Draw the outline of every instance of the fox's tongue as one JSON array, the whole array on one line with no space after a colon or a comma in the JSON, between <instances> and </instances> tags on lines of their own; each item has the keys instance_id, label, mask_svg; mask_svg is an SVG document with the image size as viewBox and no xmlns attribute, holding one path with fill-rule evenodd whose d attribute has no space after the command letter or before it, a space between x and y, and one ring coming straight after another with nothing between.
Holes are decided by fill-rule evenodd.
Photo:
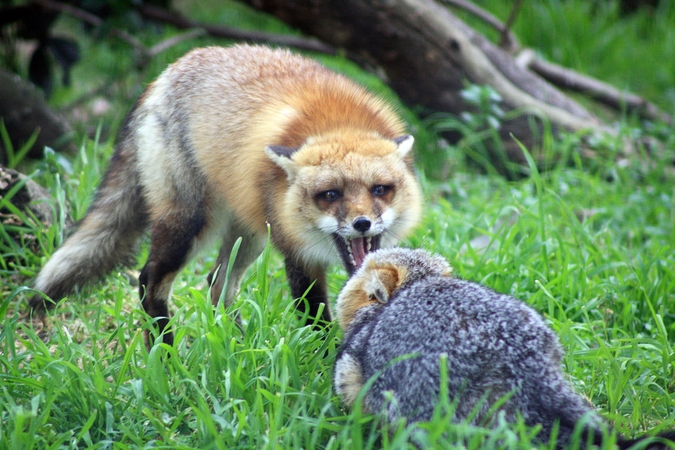
<instances>
[{"instance_id":1,"label":"fox's tongue","mask_svg":"<svg viewBox=\"0 0 675 450\"><path fill-rule=\"evenodd\" d=\"M367 243L366 238L355 238L350 241L351 251L354 259L356 270L362 265L367 253Z\"/></svg>"}]
</instances>

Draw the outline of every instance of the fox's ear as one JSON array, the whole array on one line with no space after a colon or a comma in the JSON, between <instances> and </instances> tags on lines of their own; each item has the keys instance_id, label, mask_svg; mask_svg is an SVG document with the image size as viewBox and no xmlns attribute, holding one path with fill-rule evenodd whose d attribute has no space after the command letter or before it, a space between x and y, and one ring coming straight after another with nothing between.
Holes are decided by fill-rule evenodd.
<instances>
[{"instance_id":1,"label":"fox's ear","mask_svg":"<svg viewBox=\"0 0 675 450\"><path fill-rule=\"evenodd\" d=\"M297 173L297 166L292 159L293 154L298 151L298 148L294 148L282 146L274 145L265 147L265 152L271 160L285 171L290 182L292 182Z\"/></svg>"},{"instance_id":2,"label":"fox's ear","mask_svg":"<svg viewBox=\"0 0 675 450\"><path fill-rule=\"evenodd\" d=\"M387 303L396 290L400 287L404 280L407 272L405 268L387 264L386 266L373 267L370 272L370 277L366 282L364 288L369 298L376 300L383 304Z\"/></svg>"},{"instance_id":3,"label":"fox's ear","mask_svg":"<svg viewBox=\"0 0 675 450\"><path fill-rule=\"evenodd\" d=\"M393 141L397 146L397 151L400 157L404 157L408 153L409 153L412 148L414 141L414 137L411 135L406 135L395 138Z\"/></svg>"},{"instance_id":4,"label":"fox's ear","mask_svg":"<svg viewBox=\"0 0 675 450\"><path fill-rule=\"evenodd\" d=\"M370 300L375 300L382 304L386 304L389 300L390 296L390 293L383 284L381 284L377 278L372 278L366 287L366 291Z\"/></svg>"}]
</instances>

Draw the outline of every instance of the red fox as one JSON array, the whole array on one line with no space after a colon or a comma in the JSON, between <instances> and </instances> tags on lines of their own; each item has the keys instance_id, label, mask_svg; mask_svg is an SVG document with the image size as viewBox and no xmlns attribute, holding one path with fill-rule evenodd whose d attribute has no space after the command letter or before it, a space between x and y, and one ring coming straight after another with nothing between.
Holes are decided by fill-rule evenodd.
<instances>
[{"instance_id":1,"label":"red fox","mask_svg":"<svg viewBox=\"0 0 675 450\"><path fill-rule=\"evenodd\" d=\"M143 308L156 322L165 343L173 344L173 334L167 328L169 315L168 302L176 276L191 258L220 238L222 245L214 270L209 274L212 301L216 304L224 288L226 305L236 296L244 272L265 247L269 224L272 243L283 254L292 297L307 299L298 303L299 310L325 321L330 321L325 273L328 264L341 261L350 275L359 267L368 253L380 247L392 246L420 220L421 190L414 175L411 150L414 140L393 108L361 87L316 62L284 50L275 50L260 46L238 45L229 48L211 47L193 50L167 68L146 90L125 120L114 154L94 200L76 231L54 254L35 279L34 288L57 302L78 287L94 282L118 266L132 263L135 247L147 229L150 233L150 253L139 280ZM225 274L232 246L239 237L243 239L226 287ZM41 311L47 306L42 296L36 295L30 301L31 308Z\"/></svg>"}]
</instances>

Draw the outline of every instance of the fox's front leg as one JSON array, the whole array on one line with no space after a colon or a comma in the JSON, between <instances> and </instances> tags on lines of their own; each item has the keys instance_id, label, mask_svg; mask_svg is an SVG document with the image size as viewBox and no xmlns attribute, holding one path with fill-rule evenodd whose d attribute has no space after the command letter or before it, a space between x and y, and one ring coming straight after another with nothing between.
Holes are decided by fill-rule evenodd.
<instances>
[{"instance_id":1,"label":"fox's front leg","mask_svg":"<svg viewBox=\"0 0 675 450\"><path fill-rule=\"evenodd\" d=\"M326 277L324 268L318 268L312 271L306 269L290 258L286 258L285 262L287 278L290 286L293 298L298 299L296 307L301 314L308 312L307 325L313 324L315 319L319 319L322 322L328 323L332 320L327 293ZM319 311L323 304L323 310L319 316Z\"/></svg>"}]
</instances>

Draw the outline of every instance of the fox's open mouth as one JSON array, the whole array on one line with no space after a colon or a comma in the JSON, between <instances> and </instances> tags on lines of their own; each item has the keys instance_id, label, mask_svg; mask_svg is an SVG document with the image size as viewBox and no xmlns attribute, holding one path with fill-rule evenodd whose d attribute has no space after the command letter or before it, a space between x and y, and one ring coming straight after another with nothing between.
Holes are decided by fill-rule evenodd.
<instances>
[{"instance_id":1,"label":"fox's open mouth","mask_svg":"<svg viewBox=\"0 0 675 450\"><path fill-rule=\"evenodd\" d=\"M379 248L380 246L381 235L377 235L364 237L350 238L345 238L337 234L333 235L337 247L339 250L344 265L350 276L361 266L367 254Z\"/></svg>"}]
</instances>

